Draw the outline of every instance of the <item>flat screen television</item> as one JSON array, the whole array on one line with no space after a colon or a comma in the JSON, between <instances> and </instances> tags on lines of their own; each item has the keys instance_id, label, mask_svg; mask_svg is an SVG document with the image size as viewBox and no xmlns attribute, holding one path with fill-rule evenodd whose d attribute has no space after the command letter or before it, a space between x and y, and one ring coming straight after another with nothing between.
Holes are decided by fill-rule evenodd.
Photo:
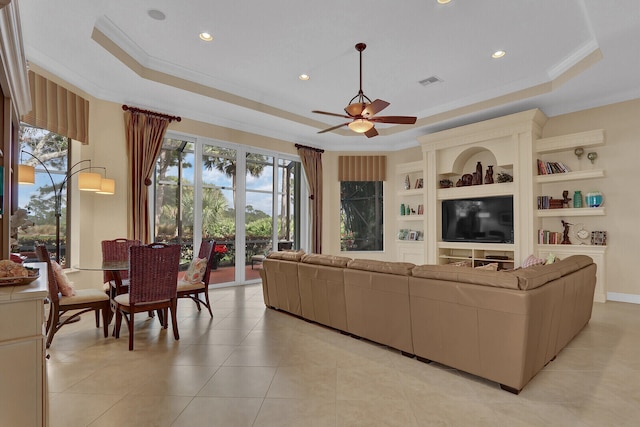
<instances>
[{"instance_id":1,"label":"flat screen television","mask_svg":"<svg viewBox=\"0 0 640 427\"><path fill-rule=\"evenodd\" d=\"M485 197L451 200L443 200L442 205L442 240L450 242L509 243L513 243L513 196L498 196L494 197Z\"/></svg>"}]
</instances>

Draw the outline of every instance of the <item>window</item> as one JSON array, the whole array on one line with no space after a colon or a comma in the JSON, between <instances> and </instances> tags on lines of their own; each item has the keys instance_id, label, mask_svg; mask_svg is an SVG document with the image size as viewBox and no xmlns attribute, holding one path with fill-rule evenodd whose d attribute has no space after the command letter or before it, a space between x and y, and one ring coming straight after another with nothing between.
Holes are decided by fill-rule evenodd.
<instances>
[{"instance_id":1,"label":"window","mask_svg":"<svg viewBox=\"0 0 640 427\"><path fill-rule=\"evenodd\" d=\"M60 217L60 264L67 267L69 256L66 243L68 239L67 220L67 187L60 187L67 173L69 162L70 139L49 131L24 124L21 124L19 133L20 149L32 154L20 153L20 163L30 165L35 168L35 185L20 185L18 205L19 209L23 209L19 215L27 214L27 221L23 225L11 224L17 226L16 235L12 235L12 251L24 253L33 252L35 243L44 243L51 254L56 253L56 216L54 188L52 184L52 179L61 196ZM45 165L49 173L45 169L33 156L37 157Z\"/></svg>"},{"instance_id":2,"label":"window","mask_svg":"<svg viewBox=\"0 0 640 427\"><path fill-rule=\"evenodd\" d=\"M383 251L383 181L342 181L341 186L341 251Z\"/></svg>"}]
</instances>

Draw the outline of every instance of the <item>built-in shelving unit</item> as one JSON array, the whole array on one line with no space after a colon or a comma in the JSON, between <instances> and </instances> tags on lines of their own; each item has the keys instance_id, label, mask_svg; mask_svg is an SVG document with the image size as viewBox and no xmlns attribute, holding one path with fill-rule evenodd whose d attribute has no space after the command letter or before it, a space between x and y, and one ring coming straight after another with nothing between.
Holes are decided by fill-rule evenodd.
<instances>
[{"instance_id":1,"label":"built-in shelving unit","mask_svg":"<svg viewBox=\"0 0 640 427\"><path fill-rule=\"evenodd\" d=\"M397 251L398 261L411 262L422 265L425 261L424 253L425 233L424 222L426 218L424 214L425 199L424 180L424 165L422 161L397 164L395 177L396 185L396 208L398 213L396 217L396 234L395 238Z\"/></svg>"},{"instance_id":2,"label":"built-in shelving unit","mask_svg":"<svg viewBox=\"0 0 640 427\"><path fill-rule=\"evenodd\" d=\"M445 264L467 260L474 266L489 262L499 262L502 268L517 268L529 254L545 257L550 253L563 257L575 254L585 254L591 256L598 266L598 280L595 301L606 301L605 246L575 245L538 245L538 232L544 224L554 228L553 232L563 232L561 219L572 224L605 216L607 212L605 206L537 210L537 196L561 198L564 190L572 195L576 191L597 191L598 181L606 176L605 170L599 167L595 153L597 147L604 145L604 130L596 130L546 138L540 138L547 118L539 109L523 112L418 137L424 156L423 161L401 164L396 171L396 180L400 186L407 173L419 175L421 170L425 188L418 195L398 187L396 193L398 205L407 198L416 196L425 206L423 218L397 217L398 228L424 225L425 244L415 246L406 241L396 241L400 260L408 260L410 253L424 249L424 262L431 264ZM449 242L442 240L442 201L513 195L513 243ZM480 165L484 172L489 165L493 166L494 184L455 186L463 183L462 175L473 174ZM545 164L555 162L566 166L567 172L538 175L537 159ZM502 172L512 176L512 182L499 182L498 175ZM579 158L574 150L582 147L583 157Z\"/></svg>"},{"instance_id":3,"label":"built-in shelving unit","mask_svg":"<svg viewBox=\"0 0 640 427\"><path fill-rule=\"evenodd\" d=\"M605 177L605 170L598 168L596 163L586 160L588 153L605 144L604 133L602 129L541 139L535 141L535 152L542 161L560 161L567 164L571 167L571 172L540 175L536 175L534 180L537 195L546 195L551 192L556 192L556 197L560 197L559 184L565 183L576 189L580 188L588 182L591 187L597 187L597 180ZM590 256L597 265L597 280L594 300L598 302L606 302L606 246L578 244L564 245L537 244L537 257L546 258L550 253L562 258L573 255L581 254ZM577 221L587 220L591 217L606 216L606 206L593 207L548 209L539 209L535 210L536 224L539 229L544 228L543 219L548 218L556 218L565 220L574 226ZM562 232L560 220L549 228L557 227L553 231ZM575 152L576 148L581 148L583 153L579 157Z\"/></svg>"},{"instance_id":4,"label":"built-in shelving unit","mask_svg":"<svg viewBox=\"0 0 640 427\"><path fill-rule=\"evenodd\" d=\"M459 242L441 242L438 244L439 252L438 264L447 264L461 261L465 262L469 261L470 266L477 267L490 263L498 263L500 269L513 269L515 263L513 257L514 249L513 245L507 244L483 244Z\"/></svg>"}]
</instances>

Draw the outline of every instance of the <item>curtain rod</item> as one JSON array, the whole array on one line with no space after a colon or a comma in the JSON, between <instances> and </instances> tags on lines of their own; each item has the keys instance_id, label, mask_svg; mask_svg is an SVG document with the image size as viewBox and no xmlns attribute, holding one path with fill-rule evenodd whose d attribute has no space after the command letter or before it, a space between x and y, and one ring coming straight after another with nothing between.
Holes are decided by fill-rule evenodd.
<instances>
[{"instance_id":1,"label":"curtain rod","mask_svg":"<svg viewBox=\"0 0 640 427\"><path fill-rule=\"evenodd\" d=\"M128 106L126 105L122 105L122 109L126 111L128 110L132 112L136 112L168 119L170 121L174 121L180 122L182 117L178 116L173 116L147 110L137 108Z\"/></svg>"},{"instance_id":2,"label":"curtain rod","mask_svg":"<svg viewBox=\"0 0 640 427\"><path fill-rule=\"evenodd\" d=\"M324 153L325 150L313 147L303 145L299 144L295 144L295 147L298 149L302 148L307 149L313 150L317 152Z\"/></svg>"}]
</instances>

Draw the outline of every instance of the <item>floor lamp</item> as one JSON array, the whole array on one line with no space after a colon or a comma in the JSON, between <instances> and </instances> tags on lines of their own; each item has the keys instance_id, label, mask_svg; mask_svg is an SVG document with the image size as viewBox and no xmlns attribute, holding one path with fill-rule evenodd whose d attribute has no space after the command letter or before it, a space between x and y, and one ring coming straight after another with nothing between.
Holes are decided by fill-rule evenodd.
<instances>
[{"instance_id":1,"label":"floor lamp","mask_svg":"<svg viewBox=\"0 0 640 427\"><path fill-rule=\"evenodd\" d=\"M100 194L113 195L115 192L115 180L106 178L106 168L102 167L95 167L90 165L91 160L82 160L74 164L69 168L60 184L57 186L51 173L45 164L37 157L32 153L22 150L21 152L32 157L43 167L50 179L54 193L56 228L56 243L55 258L56 262L60 263L60 218L62 214L62 195L65 186L71 177L78 174L78 188L82 191L91 191ZM19 184L35 184L35 169L32 165L20 164L18 167L18 180ZM99 173L91 172L92 169L103 169L105 173L105 179ZM88 161L90 166L75 168Z\"/></svg>"}]
</instances>

